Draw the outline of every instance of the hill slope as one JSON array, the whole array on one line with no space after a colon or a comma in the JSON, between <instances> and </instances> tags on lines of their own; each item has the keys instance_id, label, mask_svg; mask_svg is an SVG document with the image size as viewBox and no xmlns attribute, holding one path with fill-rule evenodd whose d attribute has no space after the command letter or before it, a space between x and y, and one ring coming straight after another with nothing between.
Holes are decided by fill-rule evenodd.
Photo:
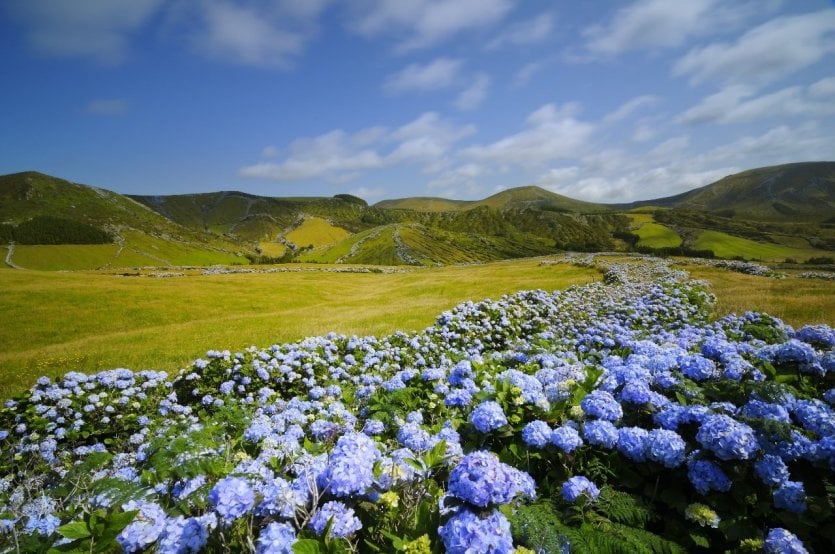
<instances>
[{"instance_id":1,"label":"hill slope","mask_svg":"<svg viewBox=\"0 0 835 554\"><path fill-rule=\"evenodd\" d=\"M225 239L183 227L127 197L104 189L78 184L35 172L24 172L0 177L0 221L4 229L17 230L37 221L41 226L54 226L43 230L46 235L61 233L60 225L74 224L78 227L88 226L108 234L108 239L92 241L33 241L29 244L18 244L14 251L16 265L34 269L91 269L103 267L186 265L204 265L245 261L239 245ZM76 242L71 247L67 242Z\"/></svg>"},{"instance_id":2,"label":"hill slope","mask_svg":"<svg viewBox=\"0 0 835 554\"><path fill-rule=\"evenodd\" d=\"M715 213L741 219L772 221L798 221L835 222L835 162L806 162L758 168L728 176L712 184L674 196L633 203L632 207L649 205L671 207Z\"/></svg>"}]
</instances>

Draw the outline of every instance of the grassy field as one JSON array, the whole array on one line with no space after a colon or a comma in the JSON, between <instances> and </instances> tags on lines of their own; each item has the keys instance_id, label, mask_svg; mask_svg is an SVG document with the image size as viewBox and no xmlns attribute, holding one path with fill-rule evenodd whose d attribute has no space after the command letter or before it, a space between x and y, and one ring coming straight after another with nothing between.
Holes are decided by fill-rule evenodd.
<instances>
[{"instance_id":1,"label":"grassy field","mask_svg":"<svg viewBox=\"0 0 835 554\"><path fill-rule=\"evenodd\" d=\"M313 217L305 219L302 224L286 235L286 239L299 247L313 246L314 248L328 245L336 243L348 237L350 233L344 229L332 225L324 219Z\"/></svg>"},{"instance_id":2,"label":"grassy field","mask_svg":"<svg viewBox=\"0 0 835 554\"><path fill-rule=\"evenodd\" d=\"M711 284L711 290L717 297L716 314L721 315L729 313L741 314L749 310L763 311L775 316L796 327L806 324L824 323L835 327L835 283L816 279L804 279L789 275L784 279L755 276L704 266L685 266L693 278L708 280Z\"/></svg>"},{"instance_id":3,"label":"grassy field","mask_svg":"<svg viewBox=\"0 0 835 554\"><path fill-rule=\"evenodd\" d=\"M757 242L716 231L703 231L695 241L693 247L698 250L712 250L717 257L728 258L739 256L749 260L753 259L767 261L781 261L788 257L802 260L814 256L827 254L827 252L808 248L797 248L776 244L769 244Z\"/></svg>"},{"instance_id":4,"label":"grassy field","mask_svg":"<svg viewBox=\"0 0 835 554\"><path fill-rule=\"evenodd\" d=\"M91 371L120 367L177 371L212 348L238 351L251 345L262 347L331 332L372 336L421 329L431 324L440 313L465 300L478 300L530 288L555 290L601 278L596 270L568 265L543 266L531 259L478 265L435 268L411 268L400 273L334 273L321 266L291 266L311 271L265 274L197 275L170 278L126 277L97 273L54 272L0 269L0 305L5 321L0 330L0 397L26 388L40 375L60 375L70 370ZM717 315L761 309L795 326L811 323L835 324L835 283L794 277L779 279L752 276L704 266L686 266L693 277L708 280L718 298Z\"/></svg>"},{"instance_id":5,"label":"grassy field","mask_svg":"<svg viewBox=\"0 0 835 554\"><path fill-rule=\"evenodd\" d=\"M104 274L0 270L0 305L5 321L0 330L0 397L29 387L39 375L59 375L71 370L88 371L116 368L177 370L212 349L240 350L250 345L265 346L333 332L362 335L381 335L400 330L418 330L430 325L440 313L463 301L497 297L518 290L536 288L554 290L600 278L596 271L567 265L541 266L537 260L521 260L483 265L420 269L395 274L318 272L263 274L201 275L168 278L124 277Z\"/></svg>"}]
</instances>

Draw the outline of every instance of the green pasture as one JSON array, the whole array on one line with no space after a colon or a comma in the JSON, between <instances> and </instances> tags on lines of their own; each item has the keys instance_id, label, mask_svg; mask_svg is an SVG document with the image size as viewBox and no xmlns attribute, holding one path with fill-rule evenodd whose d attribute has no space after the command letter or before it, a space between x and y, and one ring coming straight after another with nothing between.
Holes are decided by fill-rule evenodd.
<instances>
[{"instance_id":1,"label":"green pasture","mask_svg":"<svg viewBox=\"0 0 835 554\"><path fill-rule=\"evenodd\" d=\"M781 261L786 258L805 259L818 255L827 255L827 251L817 250L809 247L801 248L778 244L757 242L716 231L702 231L694 241L693 248L697 250L712 250L717 257L724 258L731 258L739 256L747 260Z\"/></svg>"},{"instance_id":2,"label":"green pasture","mask_svg":"<svg viewBox=\"0 0 835 554\"><path fill-rule=\"evenodd\" d=\"M318 266L289 266L309 270L297 273L198 275L165 278L127 277L97 273L55 272L0 269L0 309L4 315L0 336L0 395L5 396L28 387L40 375L57 376L71 370L90 372L119 367L175 371L212 349L239 351L251 345L265 346L333 332L360 335L382 335L398 331L419 330L431 324L439 314L463 301L494 298L523 289L555 290L601 278L596 270L568 265L541 266L538 260L521 260L481 265L409 270L401 273L335 273Z\"/></svg>"},{"instance_id":3,"label":"green pasture","mask_svg":"<svg viewBox=\"0 0 835 554\"><path fill-rule=\"evenodd\" d=\"M299 247L313 246L314 248L328 245L336 243L348 237L350 233L344 229L335 226L321 218L311 217L305 219L303 223L290 232L286 234L286 239Z\"/></svg>"},{"instance_id":4,"label":"green pasture","mask_svg":"<svg viewBox=\"0 0 835 554\"><path fill-rule=\"evenodd\" d=\"M664 225L655 223L652 215L648 213L631 213L629 216L632 223L633 231L639 238L637 245L638 247L659 248L675 248L681 245L683 241L682 237L674 230Z\"/></svg>"}]
</instances>

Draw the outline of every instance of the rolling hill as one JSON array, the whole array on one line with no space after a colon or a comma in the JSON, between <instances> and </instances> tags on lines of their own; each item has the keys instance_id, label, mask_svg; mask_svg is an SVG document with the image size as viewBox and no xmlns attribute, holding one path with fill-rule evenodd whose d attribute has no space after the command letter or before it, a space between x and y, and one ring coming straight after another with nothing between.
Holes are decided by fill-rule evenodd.
<instances>
[{"instance_id":1,"label":"rolling hill","mask_svg":"<svg viewBox=\"0 0 835 554\"><path fill-rule=\"evenodd\" d=\"M90 269L103 267L200 265L242 263L310 262L431 266L441 264L470 263L549 254L567 250L593 251L608 250L780 260L791 257L800 260L830 256L835 250L835 161L783 165L747 171L677 196L619 205L598 204L571 199L534 186L508 189L481 200L464 201L422 197L387 200L371 206L355 196L274 198L233 191L164 196L127 196L33 172L0 176L0 244L6 245L7 265L46 269Z\"/></svg>"},{"instance_id":2,"label":"rolling hill","mask_svg":"<svg viewBox=\"0 0 835 554\"><path fill-rule=\"evenodd\" d=\"M713 213L739 219L792 222L807 221L835 223L835 162L805 162L758 168L728 176L712 184L670 197L638 202L628 205L632 208L649 205L685 209Z\"/></svg>"}]
</instances>

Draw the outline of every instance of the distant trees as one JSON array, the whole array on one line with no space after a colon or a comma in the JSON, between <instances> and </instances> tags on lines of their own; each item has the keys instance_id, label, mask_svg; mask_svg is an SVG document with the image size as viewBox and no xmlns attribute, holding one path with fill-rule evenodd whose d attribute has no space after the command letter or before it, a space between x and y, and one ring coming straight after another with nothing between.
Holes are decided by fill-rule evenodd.
<instances>
[{"instance_id":1,"label":"distant trees","mask_svg":"<svg viewBox=\"0 0 835 554\"><path fill-rule=\"evenodd\" d=\"M37 216L14 226L7 224L0 224L0 241L7 243L14 241L19 244L36 245L65 244L104 244L113 242L114 238L109 232L88 224L68 219L50 216Z\"/></svg>"}]
</instances>

